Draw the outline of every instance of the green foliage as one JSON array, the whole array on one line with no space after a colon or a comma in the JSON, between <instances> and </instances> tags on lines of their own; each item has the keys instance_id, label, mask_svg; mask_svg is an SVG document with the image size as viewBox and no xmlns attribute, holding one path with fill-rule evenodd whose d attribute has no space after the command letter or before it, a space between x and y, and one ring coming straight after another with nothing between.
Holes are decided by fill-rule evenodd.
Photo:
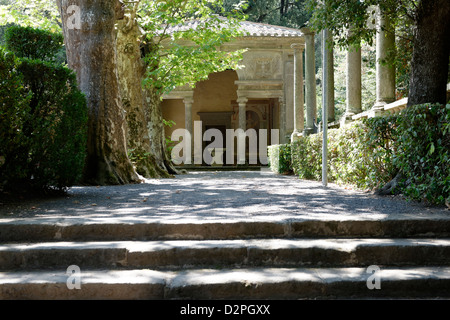
<instances>
[{"instance_id":1,"label":"green foliage","mask_svg":"<svg viewBox=\"0 0 450 320\"><path fill-rule=\"evenodd\" d=\"M54 32L61 32L61 27L60 14L55 1L41 0L2 0L0 3L0 24L14 23L14 24L33 27Z\"/></svg>"},{"instance_id":2,"label":"green foliage","mask_svg":"<svg viewBox=\"0 0 450 320\"><path fill-rule=\"evenodd\" d=\"M396 83L397 97L400 98L407 97L409 92L410 72L413 48L413 33L414 35L413 21L406 16L402 21L397 21L395 26L396 40L396 50L393 52L388 52L388 60L393 62L396 72Z\"/></svg>"},{"instance_id":3,"label":"green foliage","mask_svg":"<svg viewBox=\"0 0 450 320\"><path fill-rule=\"evenodd\" d=\"M398 134L397 130L398 122L398 116L377 117L363 120L366 126L365 137L366 148L369 148L371 158L370 167L371 169L368 173L368 181L373 182L371 188L380 187L391 180L394 176L397 170L393 162L393 157L397 149Z\"/></svg>"},{"instance_id":4,"label":"green foliage","mask_svg":"<svg viewBox=\"0 0 450 320\"><path fill-rule=\"evenodd\" d=\"M58 52L63 46L64 39L62 34L56 33L30 27L12 26L6 30L5 36L6 48L20 58L38 59L44 61L55 61L55 58Z\"/></svg>"},{"instance_id":5,"label":"green foliage","mask_svg":"<svg viewBox=\"0 0 450 320\"><path fill-rule=\"evenodd\" d=\"M142 175L145 175L145 173L141 171L140 170L140 164L142 164L148 162L150 158L150 153L146 152L141 148L139 147L135 147L137 148L132 148L127 150L128 156L130 160L136 167L137 172Z\"/></svg>"},{"instance_id":6,"label":"green foliage","mask_svg":"<svg viewBox=\"0 0 450 320\"><path fill-rule=\"evenodd\" d=\"M306 24L310 16L309 12L306 10L305 6L306 0L296 0L292 1L284 0L251 0L246 2L247 5L244 9L244 13L248 16L247 20L255 22L264 23L294 28L300 28ZM224 0L224 6L225 10L229 11L236 5L242 2L241 0Z\"/></svg>"},{"instance_id":7,"label":"green foliage","mask_svg":"<svg viewBox=\"0 0 450 320\"><path fill-rule=\"evenodd\" d=\"M273 145L268 147L268 158L269 166L273 172L280 174L285 174L292 173L291 154L291 144L282 144L280 145Z\"/></svg>"},{"instance_id":8,"label":"green foliage","mask_svg":"<svg viewBox=\"0 0 450 320\"><path fill-rule=\"evenodd\" d=\"M383 31L388 32L395 32L396 38L395 49L389 52L386 60L381 62L389 65L393 65L396 69L396 83L398 96L404 97L408 95L410 71L410 63L412 55L412 41L413 40L418 7L415 1L373 0L367 0L363 1L355 0L328 0L324 2L320 0L306 0L307 3L306 7L312 15L308 25L317 32L326 28L334 35L333 41L336 46L345 50L350 46L359 46L360 44L372 46L376 37L375 20L376 11L375 7L379 7L386 16L389 17L391 25ZM348 30L351 28L352 32L349 36Z\"/></svg>"},{"instance_id":9,"label":"green foliage","mask_svg":"<svg viewBox=\"0 0 450 320\"><path fill-rule=\"evenodd\" d=\"M66 67L53 65L47 62L36 60L23 59L18 69L23 75L24 83L33 95L30 101L30 114L25 133L32 138L29 145L29 155L28 164L33 176L32 184L38 187L55 187L59 189L70 186L80 179L84 163L87 134L87 109L84 95L76 88L76 78L74 73Z\"/></svg>"},{"instance_id":10,"label":"green foliage","mask_svg":"<svg viewBox=\"0 0 450 320\"><path fill-rule=\"evenodd\" d=\"M174 147L177 143L172 140L170 136L166 136L165 139L166 147L166 151L169 159L170 157L171 159L171 153ZM163 121L164 126L166 126L170 128L177 124L174 122L176 121L162 119Z\"/></svg>"},{"instance_id":11,"label":"green foliage","mask_svg":"<svg viewBox=\"0 0 450 320\"><path fill-rule=\"evenodd\" d=\"M400 185L397 191L403 193L407 198L426 201L435 204L443 204L450 196L450 105L444 106L436 104L425 104L406 108L400 116L377 117L356 122L342 128L330 130L328 134L328 168L329 180L334 182L354 185L359 188L373 190L381 187L394 178L399 171L405 178ZM292 167L295 174L304 179L321 180L322 152L322 134L315 134L303 138L292 145Z\"/></svg>"},{"instance_id":12,"label":"green foliage","mask_svg":"<svg viewBox=\"0 0 450 320\"><path fill-rule=\"evenodd\" d=\"M27 145L29 138L24 132L24 128L29 112L29 100L31 96L23 86L23 79L18 70L18 61L13 54L7 52L0 48L0 187L8 177L12 177L23 178L26 172L26 157L23 152Z\"/></svg>"},{"instance_id":13,"label":"green foliage","mask_svg":"<svg viewBox=\"0 0 450 320\"><path fill-rule=\"evenodd\" d=\"M293 144L291 149L292 155L292 164L293 172L297 175L302 179L320 180L321 175L321 156L322 138L320 134L316 134L300 139Z\"/></svg>"},{"instance_id":14,"label":"green foliage","mask_svg":"<svg viewBox=\"0 0 450 320\"><path fill-rule=\"evenodd\" d=\"M334 41L339 47L346 48L350 46L359 45L361 40L371 45L375 38L376 31L375 27L376 23L375 15L376 7L380 8L381 11L391 19L393 26L400 26L409 28L413 22L412 20L418 7L415 1L375 0L367 0L363 1L355 0L329 0L325 1L319 0L306 0L306 6L312 15L309 22L311 27L318 32L326 28L335 36ZM347 33L350 28L352 30L351 34ZM390 32L391 30L385 30Z\"/></svg>"},{"instance_id":15,"label":"green foliage","mask_svg":"<svg viewBox=\"0 0 450 320\"><path fill-rule=\"evenodd\" d=\"M6 30L10 27L14 25L15 24L8 23L4 25L0 25L0 46L4 46L5 44L5 36Z\"/></svg>"},{"instance_id":16,"label":"green foliage","mask_svg":"<svg viewBox=\"0 0 450 320\"><path fill-rule=\"evenodd\" d=\"M419 200L424 199L433 203L443 204L450 194L450 105L443 106L439 104L424 104L411 107L404 110L398 122L398 149L394 158L394 164L404 175L408 181L404 190L407 196Z\"/></svg>"},{"instance_id":17,"label":"green foliage","mask_svg":"<svg viewBox=\"0 0 450 320\"><path fill-rule=\"evenodd\" d=\"M361 47L362 61L362 88L361 92L362 98L362 111L370 110L376 102L376 69L375 65L376 59L376 50L374 45L370 46L363 43ZM336 120L342 117L345 112L346 106L346 90L347 92L346 76L347 72L346 67L346 60L347 52L338 48L334 48L334 86L335 118ZM320 60L316 65L318 68L316 75L316 79L318 79L317 94L317 121L322 122L322 88L323 84L322 77L323 77L321 55ZM320 41L318 41L319 46L316 46L317 50L321 51L322 46ZM321 36L316 38L321 40Z\"/></svg>"},{"instance_id":18,"label":"green foliage","mask_svg":"<svg viewBox=\"0 0 450 320\"><path fill-rule=\"evenodd\" d=\"M318 31L327 29L335 36L335 40L338 46L342 47L346 47L358 44L362 39L371 45L376 31L372 28L368 28L367 21L369 21L370 15L368 8L373 1L367 1L349 0L345 1L339 0L328 0L324 2L317 0L307 0L307 7L312 14L310 21L311 26ZM348 30L351 25L352 30L352 34L348 36Z\"/></svg>"},{"instance_id":19,"label":"green foliage","mask_svg":"<svg viewBox=\"0 0 450 320\"><path fill-rule=\"evenodd\" d=\"M238 68L238 63L242 58L242 50L227 52L218 50L221 45L242 34L239 22L241 17L237 10L229 14L220 9L222 5L222 0L206 0L202 1L194 0L175 0L169 2L145 1L141 2L140 20L139 24L145 29L147 36L146 43L147 53L145 59L148 67L144 84L148 87L155 88L160 95L171 91L175 88L186 85L193 87L197 82L207 79L209 74L226 70ZM216 15L218 9L226 18Z\"/></svg>"},{"instance_id":20,"label":"green foliage","mask_svg":"<svg viewBox=\"0 0 450 320\"><path fill-rule=\"evenodd\" d=\"M1 141L0 146L0 186L11 189L19 188L23 190L28 187L34 189L63 189L74 184L81 176L86 154L87 130L87 109L85 97L76 86L76 78L73 72L64 66L51 63L56 44L47 51L42 48L44 42L36 41L37 46L34 51L27 42L25 48L21 48L18 42L10 43L16 39L7 38L7 48L13 48L21 57L28 56L27 52L37 52L37 56L47 59L48 61L26 58L16 59L12 53L1 52L2 75L0 83L0 92L10 92L1 95L0 132ZM43 34L33 30L23 28L33 34Z\"/></svg>"},{"instance_id":21,"label":"green foliage","mask_svg":"<svg viewBox=\"0 0 450 320\"><path fill-rule=\"evenodd\" d=\"M389 142L378 136L377 132L381 130L380 125L386 127L390 125L390 119L379 119L375 121L371 120L358 121L340 129L329 130L328 137L328 180L344 184L351 184L363 189L374 189L386 183L393 178L394 170L392 163L392 151ZM293 144L292 151L292 158L293 170L300 178L307 179L320 180L322 173L322 134L315 134L303 138Z\"/></svg>"}]
</instances>

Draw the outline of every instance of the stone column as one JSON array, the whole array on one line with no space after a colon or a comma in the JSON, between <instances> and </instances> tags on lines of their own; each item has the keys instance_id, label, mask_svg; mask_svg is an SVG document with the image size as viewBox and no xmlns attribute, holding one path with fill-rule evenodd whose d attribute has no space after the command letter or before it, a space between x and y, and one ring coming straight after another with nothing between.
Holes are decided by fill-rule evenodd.
<instances>
[{"instance_id":1,"label":"stone column","mask_svg":"<svg viewBox=\"0 0 450 320\"><path fill-rule=\"evenodd\" d=\"M246 129L246 105L248 101L248 99L244 97L239 97L241 98L238 98L237 102L239 106L239 127L241 130L242 128L245 133Z\"/></svg>"},{"instance_id":2,"label":"stone column","mask_svg":"<svg viewBox=\"0 0 450 320\"><path fill-rule=\"evenodd\" d=\"M280 119L279 120L279 131L280 143L282 144L287 143L286 134L287 134L286 125L287 127L286 118L286 105L285 100L283 96L279 96L279 111L280 109L279 115Z\"/></svg>"},{"instance_id":3,"label":"stone column","mask_svg":"<svg viewBox=\"0 0 450 320\"><path fill-rule=\"evenodd\" d=\"M191 159L187 159L185 160L187 164L191 164L192 162L193 140L193 131L192 116L192 112L193 98L186 98L183 100L185 107L185 130L190 134L191 138L190 145L191 143Z\"/></svg>"},{"instance_id":4,"label":"stone column","mask_svg":"<svg viewBox=\"0 0 450 320\"><path fill-rule=\"evenodd\" d=\"M317 111L316 92L315 65L314 33L308 28L302 28L301 30L305 37L305 79L306 121L306 127L304 131L305 135L313 134L316 130Z\"/></svg>"},{"instance_id":5,"label":"stone column","mask_svg":"<svg viewBox=\"0 0 450 320\"><path fill-rule=\"evenodd\" d=\"M294 126L294 62L292 58L292 61L287 61L285 67L286 72L285 74L284 93L283 100L285 107L285 134L280 140L287 139L285 143L289 143ZM280 102L281 105L281 99Z\"/></svg>"},{"instance_id":6,"label":"stone column","mask_svg":"<svg viewBox=\"0 0 450 320\"><path fill-rule=\"evenodd\" d=\"M305 47L303 44L292 44L291 46L294 50L294 130L291 136L291 140L292 142L298 139L302 134L304 127L304 100L303 77L303 59L302 54Z\"/></svg>"},{"instance_id":7,"label":"stone column","mask_svg":"<svg viewBox=\"0 0 450 320\"><path fill-rule=\"evenodd\" d=\"M193 130L192 129L192 112L193 98L186 98L183 100L185 107L185 129L192 135Z\"/></svg>"},{"instance_id":8,"label":"stone column","mask_svg":"<svg viewBox=\"0 0 450 320\"><path fill-rule=\"evenodd\" d=\"M328 122L335 122L335 108L334 79L334 53L332 41L332 34L329 30L327 41L327 52L326 56L327 62L327 66L326 75L328 82L327 92L323 93L326 95L326 101L328 108Z\"/></svg>"},{"instance_id":9,"label":"stone column","mask_svg":"<svg viewBox=\"0 0 450 320\"><path fill-rule=\"evenodd\" d=\"M361 89L362 91L361 76L361 47L349 47L347 54L347 64L346 87L346 111L344 117L345 121L352 121L351 116L362 112Z\"/></svg>"},{"instance_id":10,"label":"stone column","mask_svg":"<svg viewBox=\"0 0 450 320\"><path fill-rule=\"evenodd\" d=\"M246 163L246 150L245 143L246 137L245 133L246 129L246 105L248 101L249 100L245 97L241 97L237 99L237 102L239 106L239 129L240 129L244 130L238 134L237 159L237 163L238 165L242 165Z\"/></svg>"},{"instance_id":11,"label":"stone column","mask_svg":"<svg viewBox=\"0 0 450 320\"><path fill-rule=\"evenodd\" d=\"M389 51L393 52L395 45L395 35L388 16L384 15L378 7L377 12L377 19L376 50L376 98L377 100L373 108L375 110L380 108L387 104L395 101L395 67L383 64L383 61L388 58Z\"/></svg>"}]
</instances>

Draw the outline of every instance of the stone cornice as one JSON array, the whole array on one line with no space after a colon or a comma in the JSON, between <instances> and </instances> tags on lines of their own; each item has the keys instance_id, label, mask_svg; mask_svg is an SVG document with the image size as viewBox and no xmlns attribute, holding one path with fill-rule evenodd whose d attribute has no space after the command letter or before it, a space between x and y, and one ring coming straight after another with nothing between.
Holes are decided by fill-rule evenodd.
<instances>
[{"instance_id":1,"label":"stone cornice","mask_svg":"<svg viewBox=\"0 0 450 320\"><path fill-rule=\"evenodd\" d=\"M298 50L304 50L305 48L305 44L303 43L293 43L292 45L291 43L291 48L295 50L297 49Z\"/></svg>"},{"instance_id":2,"label":"stone cornice","mask_svg":"<svg viewBox=\"0 0 450 320\"><path fill-rule=\"evenodd\" d=\"M304 27L299 30L306 36L309 35L307 36L311 35L315 35L315 32L311 30L311 29L307 27Z\"/></svg>"}]
</instances>

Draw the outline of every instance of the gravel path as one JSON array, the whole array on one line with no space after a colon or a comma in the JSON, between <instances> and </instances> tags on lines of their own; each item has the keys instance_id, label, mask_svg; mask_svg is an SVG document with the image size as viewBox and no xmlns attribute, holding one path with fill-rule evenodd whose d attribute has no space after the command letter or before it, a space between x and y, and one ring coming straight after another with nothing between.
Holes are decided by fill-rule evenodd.
<instances>
[{"instance_id":1,"label":"gravel path","mask_svg":"<svg viewBox=\"0 0 450 320\"><path fill-rule=\"evenodd\" d=\"M294 176L285 176L259 171L219 171L193 172L172 179L156 179L137 185L91 187L72 187L64 197L36 200L24 200L19 203L0 205L0 224L15 221L32 222L37 220L48 223L98 223L103 222L116 223L187 223L210 222L304 220L310 219L345 220L372 220L422 218L450 219L450 211L443 207L427 207L418 203L406 201L398 197L382 197L365 192L348 189L332 184L326 188L319 182L300 180Z\"/></svg>"}]
</instances>

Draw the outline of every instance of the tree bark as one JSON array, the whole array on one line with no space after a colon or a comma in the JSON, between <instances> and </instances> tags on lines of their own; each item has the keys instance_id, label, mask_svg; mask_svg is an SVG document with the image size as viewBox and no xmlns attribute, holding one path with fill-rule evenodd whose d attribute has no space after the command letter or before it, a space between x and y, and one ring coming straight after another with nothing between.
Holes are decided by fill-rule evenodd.
<instances>
[{"instance_id":1,"label":"tree bark","mask_svg":"<svg viewBox=\"0 0 450 320\"><path fill-rule=\"evenodd\" d=\"M115 24L117 19L123 18L123 8L120 1L102 0L57 0L60 9L69 68L76 72L79 87L86 97L89 110L87 157L84 178L86 183L103 185L108 184L123 184L139 182L139 178L127 154L125 131L125 117L120 94L117 70L116 39ZM68 8L72 5L76 5L79 10L80 16L75 18ZM81 20L80 28L77 28L70 22L77 18Z\"/></svg>"},{"instance_id":2,"label":"tree bark","mask_svg":"<svg viewBox=\"0 0 450 320\"><path fill-rule=\"evenodd\" d=\"M150 101L147 101L147 96L142 86L142 81L145 75L146 66L141 56L141 42L142 34L135 18L138 3L134 3L133 7L129 7L125 15L124 19L119 21L117 25L117 40L118 72L122 102L126 112L126 129L127 145L129 153L138 173L146 178L155 178L168 177L169 173L165 168L157 164L152 144L159 142L157 138L149 136L148 123L155 121L149 113Z\"/></svg>"},{"instance_id":3,"label":"tree bark","mask_svg":"<svg viewBox=\"0 0 450 320\"><path fill-rule=\"evenodd\" d=\"M138 2L133 7L129 9L123 20L118 22L117 48L118 52L118 72L123 104L127 114L127 145L135 163L137 172L147 178L166 178L179 173L174 167L167 154L165 136L160 97L153 88L143 88L142 82L146 74L147 66L142 58L141 49L141 30L135 18ZM151 54L152 48L147 47Z\"/></svg>"},{"instance_id":4,"label":"tree bark","mask_svg":"<svg viewBox=\"0 0 450 320\"><path fill-rule=\"evenodd\" d=\"M447 0L422 0L419 4L416 14L416 28L414 36L413 53L411 64L410 86L408 100L408 106L413 105L427 103L446 103L446 87L448 74L450 47L449 35L450 33L450 2Z\"/></svg>"},{"instance_id":5,"label":"tree bark","mask_svg":"<svg viewBox=\"0 0 450 320\"><path fill-rule=\"evenodd\" d=\"M387 195L397 195L402 192L401 191L401 185L402 181L404 185L408 185L410 183L409 181L405 182L404 183L405 177L400 171L394 178L381 188L375 191L375 194L384 196Z\"/></svg>"},{"instance_id":6,"label":"tree bark","mask_svg":"<svg viewBox=\"0 0 450 320\"><path fill-rule=\"evenodd\" d=\"M151 152L155 159L155 163L158 168L168 174L168 175L185 173L184 171L180 171L175 168L167 152L167 148L165 138L165 133L162 112L161 97L155 88L147 88L146 93L149 103L148 113L147 116L150 121L148 121L148 129L151 141L152 141L151 148Z\"/></svg>"}]
</instances>

